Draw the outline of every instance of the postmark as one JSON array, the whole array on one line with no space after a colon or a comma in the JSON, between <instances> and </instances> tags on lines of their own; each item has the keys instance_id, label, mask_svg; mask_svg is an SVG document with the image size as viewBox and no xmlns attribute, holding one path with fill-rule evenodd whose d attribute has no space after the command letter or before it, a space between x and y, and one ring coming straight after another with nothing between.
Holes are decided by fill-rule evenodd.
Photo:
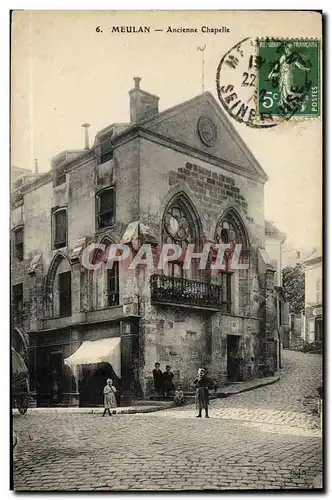
<instances>
[{"instance_id":1,"label":"postmark","mask_svg":"<svg viewBox=\"0 0 332 500\"><path fill-rule=\"evenodd\" d=\"M254 128L270 128L294 118L312 118L320 116L320 40L302 39L261 39L245 38L232 47L221 59L217 69L216 79L217 91L220 103L229 115L238 122Z\"/></svg>"},{"instance_id":2,"label":"postmark","mask_svg":"<svg viewBox=\"0 0 332 500\"><path fill-rule=\"evenodd\" d=\"M258 70L263 62L260 57L257 51L257 41L252 38L245 38L239 42L226 53L221 59L217 69L216 77L217 93L221 104L227 113L234 119L240 123L244 123L248 126L255 128L269 128L277 125L268 117L262 119L258 116L257 103L257 96L258 88L257 84Z\"/></svg>"},{"instance_id":3,"label":"postmark","mask_svg":"<svg viewBox=\"0 0 332 500\"><path fill-rule=\"evenodd\" d=\"M272 117L272 120L311 117L319 117L321 105L320 98L320 40L310 39L259 39L257 43L257 56L261 62L258 69L258 97L257 101L259 117Z\"/></svg>"}]
</instances>

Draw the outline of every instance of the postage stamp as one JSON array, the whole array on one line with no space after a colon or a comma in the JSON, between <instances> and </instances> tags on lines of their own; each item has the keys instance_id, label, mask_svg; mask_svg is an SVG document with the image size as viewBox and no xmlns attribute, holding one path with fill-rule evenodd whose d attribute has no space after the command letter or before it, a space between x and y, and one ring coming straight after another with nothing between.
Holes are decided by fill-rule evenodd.
<instances>
[{"instance_id":1,"label":"postage stamp","mask_svg":"<svg viewBox=\"0 0 332 500\"><path fill-rule=\"evenodd\" d=\"M320 115L321 104L320 99L320 40L306 39L265 39L257 41L257 57L260 62L257 75L258 85L258 97L257 102L258 114L261 118L270 116L288 119L294 117L316 117Z\"/></svg>"},{"instance_id":2,"label":"postage stamp","mask_svg":"<svg viewBox=\"0 0 332 500\"><path fill-rule=\"evenodd\" d=\"M320 83L320 41L315 39L264 39L244 38L223 55L218 66L216 76L217 91L220 103L228 114L237 121L253 128L270 128L278 125L282 122L295 118L314 118L320 115L321 106Z\"/></svg>"}]
</instances>

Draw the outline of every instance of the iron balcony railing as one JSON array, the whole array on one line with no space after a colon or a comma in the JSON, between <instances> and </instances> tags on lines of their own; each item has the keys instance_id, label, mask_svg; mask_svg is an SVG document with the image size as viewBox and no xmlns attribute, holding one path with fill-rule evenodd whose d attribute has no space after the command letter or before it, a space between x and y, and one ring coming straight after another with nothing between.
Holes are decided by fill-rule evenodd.
<instances>
[{"instance_id":1,"label":"iron balcony railing","mask_svg":"<svg viewBox=\"0 0 332 500\"><path fill-rule=\"evenodd\" d=\"M155 274L151 276L150 280L151 290L151 297L153 302L174 304L183 305L190 305L198 307L220 310L226 313L230 311L231 303L223 300L223 291L222 286L198 281L189 280L181 278Z\"/></svg>"}]
</instances>

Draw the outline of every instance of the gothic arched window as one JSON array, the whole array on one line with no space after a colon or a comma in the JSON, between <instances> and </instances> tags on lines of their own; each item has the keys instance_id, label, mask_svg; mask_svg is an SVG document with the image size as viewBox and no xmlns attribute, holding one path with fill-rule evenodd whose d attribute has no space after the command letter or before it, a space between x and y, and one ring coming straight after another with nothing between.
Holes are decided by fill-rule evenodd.
<instances>
[{"instance_id":1,"label":"gothic arched window","mask_svg":"<svg viewBox=\"0 0 332 500\"><path fill-rule=\"evenodd\" d=\"M196 253L200 245L201 231L201 223L192 203L186 195L183 193L174 198L168 206L163 217L162 232L162 239L163 243L180 245L182 249L182 254L177 261L170 263L168 273L176 277L197 278L197 259L192 259L192 264L188 270L183 270L183 262L185 257L185 253L189 244L194 244Z\"/></svg>"},{"instance_id":2,"label":"gothic arched window","mask_svg":"<svg viewBox=\"0 0 332 500\"><path fill-rule=\"evenodd\" d=\"M226 244L230 244L230 251L226 252L226 256L231 254L237 243L242 245L240 260L241 258L241 262L247 262L248 256L249 242L247 232L243 223L238 213L233 209L229 209L223 214L218 223L216 228L215 235L215 241L220 244L222 243ZM225 260L229 260L228 258Z\"/></svg>"},{"instance_id":3,"label":"gothic arched window","mask_svg":"<svg viewBox=\"0 0 332 500\"><path fill-rule=\"evenodd\" d=\"M46 280L46 311L49 317L71 316L72 310L71 278L71 266L69 261L62 253L57 253L50 266Z\"/></svg>"},{"instance_id":4,"label":"gothic arched window","mask_svg":"<svg viewBox=\"0 0 332 500\"><path fill-rule=\"evenodd\" d=\"M112 242L107 236L101 240L101 244L105 245L105 250L98 250L96 251L92 260L92 264L102 263L98 269L89 271L90 273L90 285L92 288L90 295L91 304L92 309L99 309L119 305L119 262L114 260L112 268L110 266L108 262L109 253Z\"/></svg>"},{"instance_id":5,"label":"gothic arched window","mask_svg":"<svg viewBox=\"0 0 332 500\"><path fill-rule=\"evenodd\" d=\"M219 244L230 244L230 248L226 249L223 262L226 269L217 273L217 281L222 287L222 292L223 300L227 305L226 310L230 313L234 286L235 284L232 275L234 271L231 266L235 245L240 244L241 248L239 259L239 264L249 264L249 240L247 232L243 222L240 216L235 209L231 208L226 211L218 221L215 232L215 241ZM244 314L246 306L248 306L248 270L239 270L237 284L235 288L239 298L239 312Z\"/></svg>"}]
</instances>

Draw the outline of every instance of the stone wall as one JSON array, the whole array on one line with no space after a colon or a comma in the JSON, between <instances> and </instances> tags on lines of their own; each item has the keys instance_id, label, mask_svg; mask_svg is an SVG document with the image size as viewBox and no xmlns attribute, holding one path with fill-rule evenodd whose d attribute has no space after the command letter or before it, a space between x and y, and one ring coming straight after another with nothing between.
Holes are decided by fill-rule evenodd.
<instances>
[{"instance_id":1,"label":"stone wall","mask_svg":"<svg viewBox=\"0 0 332 500\"><path fill-rule=\"evenodd\" d=\"M140 209L142 222L154 230L157 237L161 239L161 223L165 208L173 196L181 192L185 193L191 201L201 221L204 239L214 240L217 222L227 208L234 207L238 212L248 232L251 245L249 255L249 269L245 271L236 271L233 277L232 316L183 308L169 307L151 304L149 280L151 274L146 270L140 276L140 309L142 317L140 336L141 349L140 374L146 394L153 393L152 370L155 362L160 361L163 370L166 364L170 364L175 375L176 383L179 379L184 389L188 391L199 366L205 366L220 385L227 383L227 334L239 335L240 339L239 350L242 356L242 379L256 376L260 341L259 312L263 290L259 281L257 252L264 239L263 192L263 185L239 175L231 174L219 167L191 158L186 155L141 139L140 144Z\"/></svg>"},{"instance_id":2,"label":"stone wall","mask_svg":"<svg viewBox=\"0 0 332 500\"><path fill-rule=\"evenodd\" d=\"M226 169L192 157L146 140L140 138L140 208L141 220L148 225L155 225L160 228L162 216L167 204L173 196L182 190L188 195L195 207L202 222L204 237L208 240L214 240L216 224L219 218L228 207L232 206L237 209L241 216L250 236L251 243L263 247L265 235L264 210L264 185L258 182L235 173L230 174Z\"/></svg>"},{"instance_id":3,"label":"stone wall","mask_svg":"<svg viewBox=\"0 0 332 500\"><path fill-rule=\"evenodd\" d=\"M157 360L161 365L161 369L165 372L165 366L169 363L175 376L174 381L175 385L180 384L184 390L192 390L192 383L197 373L198 367L207 366L207 353L208 343L209 321L202 313L193 311L191 309L167 307L161 308L155 307L150 317L145 316L141 323L141 334L144 339L144 366L141 373L145 383L145 393L153 391L152 371Z\"/></svg>"},{"instance_id":4,"label":"stone wall","mask_svg":"<svg viewBox=\"0 0 332 500\"><path fill-rule=\"evenodd\" d=\"M186 162L184 167L180 167L176 170L171 170L169 174L169 185L171 186L180 182L185 181L189 186L198 196L202 204L207 204L219 210L220 204L225 200L232 200L246 212L248 207L244 197L240 192L240 189L235 185L235 181L233 177L228 177L222 174L216 172L212 172L211 169L204 168L194 163Z\"/></svg>"}]
</instances>

